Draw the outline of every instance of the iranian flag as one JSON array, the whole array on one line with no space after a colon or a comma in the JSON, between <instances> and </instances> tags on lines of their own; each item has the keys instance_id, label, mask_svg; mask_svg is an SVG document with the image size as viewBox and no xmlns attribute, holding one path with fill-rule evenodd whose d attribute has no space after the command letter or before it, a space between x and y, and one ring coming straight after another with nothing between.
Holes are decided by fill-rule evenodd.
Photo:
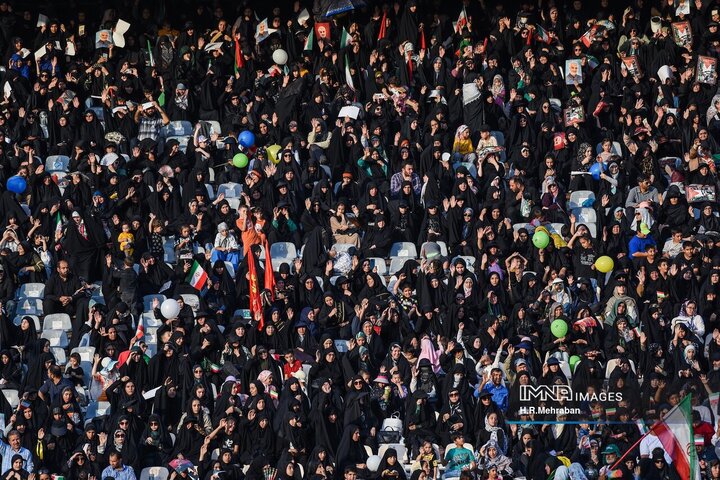
<instances>
[{"instance_id":1,"label":"iranian flag","mask_svg":"<svg viewBox=\"0 0 720 480\"><path fill-rule=\"evenodd\" d=\"M453 26L456 33L462 33L462 29L468 24L468 19L466 11L464 5L463 7L456 22L453 23Z\"/></svg>"},{"instance_id":2,"label":"iranian flag","mask_svg":"<svg viewBox=\"0 0 720 480\"><path fill-rule=\"evenodd\" d=\"M197 261L194 261L193 265L189 272L187 279L188 283L194 288L199 291L203 290L208 281L208 276L204 269L200 265Z\"/></svg>"},{"instance_id":3,"label":"iranian flag","mask_svg":"<svg viewBox=\"0 0 720 480\"><path fill-rule=\"evenodd\" d=\"M349 34L345 28L343 27L341 35L339 48L341 49L344 48L348 47L350 44L350 38Z\"/></svg>"},{"instance_id":4,"label":"iranian flag","mask_svg":"<svg viewBox=\"0 0 720 480\"><path fill-rule=\"evenodd\" d=\"M314 29L310 29L310 31L308 35L304 46L303 51L311 51L313 50L314 38Z\"/></svg>"},{"instance_id":5,"label":"iranian flag","mask_svg":"<svg viewBox=\"0 0 720 480\"><path fill-rule=\"evenodd\" d=\"M237 73L239 69L244 68L244 58L243 58L239 42L240 41L236 38L234 42L235 44L235 50L234 69L234 73Z\"/></svg>"},{"instance_id":6,"label":"iranian flag","mask_svg":"<svg viewBox=\"0 0 720 480\"><path fill-rule=\"evenodd\" d=\"M694 435L692 423L691 395L687 395L681 402L666 414L664 418L652 427L652 431L659 439L668 455L673 459L673 464L681 479L694 480L700 480L700 471L698 465L698 459L694 441Z\"/></svg>"},{"instance_id":7,"label":"iranian flag","mask_svg":"<svg viewBox=\"0 0 720 480\"><path fill-rule=\"evenodd\" d=\"M138 320L136 331L134 338L137 340L139 340L143 338L145 334L145 324L143 316L141 315Z\"/></svg>"}]
</instances>

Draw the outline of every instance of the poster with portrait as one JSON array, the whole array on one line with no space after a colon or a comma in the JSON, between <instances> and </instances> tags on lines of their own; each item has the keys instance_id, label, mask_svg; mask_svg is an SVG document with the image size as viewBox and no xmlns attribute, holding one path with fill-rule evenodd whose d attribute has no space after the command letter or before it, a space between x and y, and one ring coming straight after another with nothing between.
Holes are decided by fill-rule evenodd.
<instances>
[{"instance_id":1,"label":"poster with portrait","mask_svg":"<svg viewBox=\"0 0 720 480\"><path fill-rule=\"evenodd\" d=\"M257 24L256 28L255 37L257 43L261 42L268 38L271 34L277 31L276 29L269 28L268 20L269 19L265 18Z\"/></svg>"},{"instance_id":2,"label":"poster with portrait","mask_svg":"<svg viewBox=\"0 0 720 480\"><path fill-rule=\"evenodd\" d=\"M692 43L692 30L689 21L682 21L680 22L675 22L671 24L673 33L673 38L675 42L679 47L683 48L687 48L691 47Z\"/></svg>"},{"instance_id":3,"label":"poster with portrait","mask_svg":"<svg viewBox=\"0 0 720 480\"><path fill-rule=\"evenodd\" d=\"M559 133L554 133L553 138L553 148L555 151L562 150L566 145L566 136L565 132L557 132Z\"/></svg>"},{"instance_id":4,"label":"poster with portrait","mask_svg":"<svg viewBox=\"0 0 720 480\"><path fill-rule=\"evenodd\" d=\"M326 22L319 22L314 25L315 33L315 37L316 41L321 41L325 42L329 41L330 37L330 23Z\"/></svg>"},{"instance_id":5,"label":"poster with portrait","mask_svg":"<svg viewBox=\"0 0 720 480\"><path fill-rule=\"evenodd\" d=\"M714 57L702 56L698 56L696 71L696 81L703 84L714 85L717 83L717 61Z\"/></svg>"},{"instance_id":6,"label":"poster with portrait","mask_svg":"<svg viewBox=\"0 0 720 480\"><path fill-rule=\"evenodd\" d=\"M113 45L113 38L111 30L101 30L96 32L95 41L95 45L96 49L105 48L109 48L110 45Z\"/></svg>"},{"instance_id":7,"label":"poster with portrait","mask_svg":"<svg viewBox=\"0 0 720 480\"><path fill-rule=\"evenodd\" d=\"M626 57L622 57L623 65L626 69L628 75L632 76L636 76L640 74L639 64L636 56L630 56Z\"/></svg>"},{"instance_id":8,"label":"poster with portrait","mask_svg":"<svg viewBox=\"0 0 720 480\"><path fill-rule=\"evenodd\" d=\"M581 123L585 121L585 115L584 108L580 105L576 105L565 108L563 112L564 126L569 127L574 125L577 123Z\"/></svg>"},{"instance_id":9,"label":"poster with portrait","mask_svg":"<svg viewBox=\"0 0 720 480\"><path fill-rule=\"evenodd\" d=\"M583 80L582 69L582 64L580 59L568 59L565 63L565 84L570 85L581 84Z\"/></svg>"}]
</instances>

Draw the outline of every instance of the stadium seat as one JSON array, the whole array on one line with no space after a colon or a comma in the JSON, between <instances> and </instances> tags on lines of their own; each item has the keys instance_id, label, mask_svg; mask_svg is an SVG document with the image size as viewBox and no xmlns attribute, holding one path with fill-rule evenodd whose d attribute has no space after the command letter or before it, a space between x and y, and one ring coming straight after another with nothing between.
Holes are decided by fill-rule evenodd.
<instances>
[{"instance_id":1,"label":"stadium seat","mask_svg":"<svg viewBox=\"0 0 720 480\"><path fill-rule=\"evenodd\" d=\"M169 472L167 468L159 466L153 466L151 467L147 467L142 470L140 475L139 480L168 480Z\"/></svg>"},{"instance_id":2,"label":"stadium seat","mask_svg":"<svg viewBox=\"0 0 720 480\"><path fill-rule=\"evenodd\" d=\"M152 307L154 299L158 299L160 304L168 298L162 294L153 294L151 295L147 295L143 297L143 311L148 312L152 311L154 307Z\"/></svg>"},{"instance_id":3,"label":"stadium seat","mask_svg":"<svg viewBox=\"0 0 720 480\"><path fill-rule=\"evenodd\" d=\"M48 329L42 331L41 338L49 339L51 347L56 347L67 348L69 344L67 333L63 330Z\"/></svg>"},{"instance_id":4,"label":"stadium seat","mask_svg":"<svg viewBox=\"0 0 720 480\"><path fill-rule=\"evenodd\" d=\"M596 211L592 208L578 208L571 211L576 216L576 223L585 223L583 224L592 223L597 223L597 215Z\"/></svg>"},{"instance_id":5,"label":"stadium seat","mask_svg":"<svg viewBox=\"0 0 720 480\"><path fill-rule=\"evenodd\" d=\"M230 183L225 183L218 186L217 195L224 194L226 199L231 198L240 198L242 190L242 185L238 183Z\"/></svg>"},{"instance_id":6,"label":"stadium seat","mask_svg":"<svg viewBox=\"0 0 720 480\"><path fill-rule=\"evenodd\" d=\"M275 242L270 247L270 252L272 260L279 259L286 259L290 264L297 256L297 251L295 245L291 242Z\"/></svg>"},{"instance_id":7,"label":"stadium seat","mask_svg":"<svg viewBox=\"0 0 720 480\"><path fill-rule=\"evenodd\" d=\"M336 339L334 342L335 349L340 353L344 353L347 352L349 348L346 340Z\"/></svg>"},{"instance_id":8,"label":"stadium seat","mask_svg":"<svg viewBox=\"0 0 720 480\"><path fill-rule=\"evenodd\" d=\"M88 346L86 347L76 347L71 350L71 354L76 353L79 355L82 362L94 362L94 356L96 349L94 346Z\"/></svg>"},{"instance_id":9,"label":"stadium seat","mask_svg":"<svg viewBox=\"0 0 720 480\"><path fill-rule=\"evenodd\" d=\"M173 137L180 136L192 136L193 132L193 127L190 121L172 121L161 128L160 135L166 139Z\"/></svg>"},{"instance_id":10,"label":"stadium seat","mask_svg":"<svg viewBox=\"0 0 720 480\"><path fill-rule=\"evenodd\" d=\"M67 356L65 351L64 348L58 347L52 347L51 350L53 354L55 357L57 365L62 366L66 365L67 363Z\"/></svg>"},{"instance_id":11,"label":"stadium seat","mask_svg":"<svg viewBox=\"0 0 720 480\"><path fill-rule=\"evenodd\" d=\"M580 190L571 192L569 200L567 206L569 210L586 207L586 203L590 203L587 201L590 200L595 201L595 196L594 192L587 190Z\"/></svg>"},{"instance_id":12,"label":"stadium seat","mask_svg":"<svg viewBox=\"0 0 720 480\"><path fill-rule=\"evenodd\" d=\"M26 298L18 300L16 310L16 314L21 316L28 315L34 315L43 316L43 308L42 299L36 298Z\"/></svg>"},{"instance_id":13,"label":"stadium seat","mask_svg":"<svg viewBox=\"0 0 720 480\"><path fill-rule=\"evenodd\" d=\"M68 172L70 160L69 156L59 155L53 155L47 157L45 161L45 170L49 172L49 171L62 172Z\"/></svg>"},{"instance_id":14,"label":"stadium seat","mask_svg":"<svg viewBox=\"0 0 720 480\"><path fill-rule=\"evenodd\" d=\"M388 275L395 275L398 271L402 269L406 261L410 259L409 257L395 257L391 258L390 265L388 269Z\"/></svg>"},{"instance_id":15,"label":"stadium seat","mask_svg":"<svg viewBox=\"0 0 720 480\"><path fill-rule=\"evenodd\" d=\"M70 315L63 313L55 314L46 315L43 320L43 330L63 330L68 331L72 330L72 325Z\"/></svg>"},{"instance_id":16,"label":"stadium seat","mask_svg":"<svg viewBox=\"0 0 720 480\"><path fill-rule=\"evenodd\" d=\"M417 250L415 244L408 242L396 242L391 246L390 253L390 257L396 257L417 258Z\"/></svg>"},{"instance_id":17,"label":"stadium seat","mask_svg":"<svg viewBox=\"0 0 720 480\"><path fill-rule=\"evenodd\" d=\"M27 283L22 285L21 285L18 291L17 296L18 299L29 298L44 298L45 284L43 283Z\"/></svg>"},{"instance_id":18,"label":"stadium seat","mask_svg":"<svg viewBox=\"0 0 720 480\"><path fill-rule=\"evenodd\" d=\"M185 153L187 152L187 147L190 142L192 137L190 136L171 136L166 138L166 141L171 140L175 140L179 143L179 147L182 152Z\"/></svg>"},{"instance_id":19,"label":"stadium seat","mask_svg":"<svg viewBox=\"0 0 720 480\"><path fill-rule=\"evenodd\" d=\"M13 410L17 409L20 403L19 393L17 389L2 389L3 394Z\"/></svg>"},{"instance_id":20,"label":"stadium seat","mask_svg":"<svg viewBox=\"0 0 720 480\"><path fill-rule=\"evenodd\" d=\"M517 233L520 229L525 228L530 233L534 232L534 227L529 223L516 223L514 224L513 225L513 230Z\"/></svg>"},{"instance_id":21,"label":"stadium seat","mask_svg":"<svg viewBox=\"0 0 720 480\"><path fill-rule=\"evenodd\" d=\"M387 274L387 269L386 264L384 258L374 257L367 258L369 259L371 265L371 269L376 269L376 273L382 277Z\"/></svg>"},{"instance_id":22,"label":"stadium seat","mask_svg":"<svg viewBox=\"0 0 720 480\"><path fill-rule=\"evenodd\" d=\"M334 249L338 254L341 253L346 252L351 248L355 246L353 244L341 243L334 243L336 244L332 245L331 249ZM302 249L301 251L301 256L302 254Z\"/></svg>"},{"instance_id":23,"label":"stadium seat","mask_svg":"<svg viewBox=\"0 0 720 480\"><path fill-rule=\"evenodd\" d=\"M230 275L234 280L236 275L235 268L232 263L228 261L224 261L225 268L229 275Z\"/></svg>"},{"instance_id":24,"label":"stadium seat","mask_svg":"<svg viewBox=\"0 0 720 480\"><path fill-rule=\"evenodd\" d=\"M193 312L197 312L199 310L200 302L198 295L192 294L182 294L182 299L183 297L184 302L192 308Z\"/></svg>"}]
</instances>

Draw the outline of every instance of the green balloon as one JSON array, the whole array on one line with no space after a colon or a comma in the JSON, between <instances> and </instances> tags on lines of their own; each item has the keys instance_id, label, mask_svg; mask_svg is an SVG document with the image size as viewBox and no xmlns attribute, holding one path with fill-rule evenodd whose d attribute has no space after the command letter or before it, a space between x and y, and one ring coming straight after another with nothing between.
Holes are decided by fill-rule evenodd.
<instances>
[{"instance_id":1,"label":"green balloon","mask_svg":"<svg viewBox=\"0 0 720 480\"><path fill-rule=\"evenodd\" d=\"M546 232L542 230L537 230L534 234L532 238L533 243L536 248L541 249L547 247L550 241L550 237Z\"/></svg>"},{"instance_id":2,"label":"green balloon","mask_svg":"<svg viewBox=\"0 0 720 480\"><path fill-rule=\"evenodd\" d=\"M562 338L567 334L568 328L567 324L564 320L560 319L555 319L551 324L550 328L553 335L557 338Z\"/></svg>"},{"instance_id":3,"label":"green balloon","mask_svg":"<svg viewBox=\"0 0 720 480\"><path fill-rule=\"evenodd\" d=\"M574 355L569 358L569 364L572 372L574 373L576 366L581 360L580 356Z\"/></svg>"},{"instance_id":4,"label":"green balloon","mask_svg":"<svg viewBox=\"0 0 720 480\"><path fill-rule=\"evenodd\" d=\"M232 162L235 167L240 168L244 168L248 165L249 161L248 156L243 153L237 153L233 158Z\"/></svg>"}]
</instances>

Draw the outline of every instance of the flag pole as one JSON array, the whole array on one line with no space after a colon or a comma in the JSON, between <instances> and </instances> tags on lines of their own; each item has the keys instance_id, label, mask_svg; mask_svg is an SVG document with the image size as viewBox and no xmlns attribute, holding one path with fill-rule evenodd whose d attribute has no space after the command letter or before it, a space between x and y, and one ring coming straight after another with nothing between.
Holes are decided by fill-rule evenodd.
<instances>
[{"instance_id":1,"label":"flag pole","mask_svg":"<svg viewBox=\"0 0 720 480\"><path fill-rule=\"evenodd\" d=\"M618 464L620 464L629 453L634 450L634 448L638 446L643 439L651 433L658 422L657 422L644 434L629 448L626 451L610 468L610 470L614 470Z\"/></svg>"}]
</instances>

